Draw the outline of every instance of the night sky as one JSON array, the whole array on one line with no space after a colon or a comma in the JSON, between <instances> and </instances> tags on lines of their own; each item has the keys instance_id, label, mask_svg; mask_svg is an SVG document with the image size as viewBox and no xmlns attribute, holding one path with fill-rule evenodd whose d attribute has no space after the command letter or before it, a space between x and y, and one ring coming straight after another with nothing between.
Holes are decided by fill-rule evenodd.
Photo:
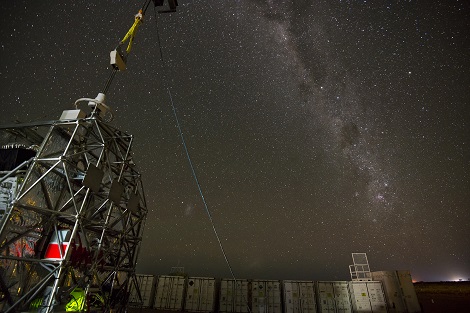
<instances>
[{"instance_id":1,"label":"night sky","mask_svg":"<svg viewBox=\"0 0 470 313\"><path fill-rule=\"evenodd\" d=\"M168 95L170 90L191 158L213 220L236 278L327 280L348 280L352 252L367 252L372 270L410 269L415 280L451 280L470 277L470 2L459 1L224 0L179 0L178 13L157 15L160 45L152 6L148 9L128 61L128 70L117 74L106 98L116 117L112 124L135 136L134 159L142 173L149 212L137 271L143 274L168 274L172 266L183 266L191 276L227 277L231 276L218 244L185 155ZM0 6L0 124L56 119L80 97L95 97L103 88L110 73L109 53L126 33L143 1L1 1Z\"/></svg>"}]
</instances>

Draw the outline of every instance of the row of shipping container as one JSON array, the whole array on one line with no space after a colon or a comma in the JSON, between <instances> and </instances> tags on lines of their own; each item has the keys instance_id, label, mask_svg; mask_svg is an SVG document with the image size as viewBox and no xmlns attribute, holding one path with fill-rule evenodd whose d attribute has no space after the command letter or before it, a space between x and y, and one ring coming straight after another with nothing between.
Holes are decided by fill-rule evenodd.
<instances>
[{"instance_id":1,"label":"row of shipping container","mask_svg":"<svg viewBox=\"0 0 470 313\"><path fill-rule=\"evenodd\" d=\"M141 297L139 297L135 288L131 288L130 301L131 306L178 311L196 312L285 313L322 313L339 312L343 313L364 312L390 313L409 312L420 312L419 307L415 308L408 307L398 311L396 303L387 303L387 298L381 281L308 281L286 280L282 281L274 280L220 279L201 277L167 276L137 275L137 279L140 289ZM414 289L409 291L414 294Z\"/></svg>"}]
</instances>

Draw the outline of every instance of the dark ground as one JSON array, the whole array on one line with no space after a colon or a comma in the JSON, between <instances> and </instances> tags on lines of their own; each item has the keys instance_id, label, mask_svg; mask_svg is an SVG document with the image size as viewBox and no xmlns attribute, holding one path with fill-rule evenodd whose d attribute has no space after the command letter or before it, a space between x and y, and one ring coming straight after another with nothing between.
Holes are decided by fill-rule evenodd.
<instances>
[{"instance_id":1,"label":"dark ground","mask_svg":"<svg viewBox=\"0 0 470 313\"><path fill-rule=\"evenodd\" d=\"M416 292L424 313L466 313L470 312L470 282L420 282L414 284Z\"/></svg>"}]
</instances>

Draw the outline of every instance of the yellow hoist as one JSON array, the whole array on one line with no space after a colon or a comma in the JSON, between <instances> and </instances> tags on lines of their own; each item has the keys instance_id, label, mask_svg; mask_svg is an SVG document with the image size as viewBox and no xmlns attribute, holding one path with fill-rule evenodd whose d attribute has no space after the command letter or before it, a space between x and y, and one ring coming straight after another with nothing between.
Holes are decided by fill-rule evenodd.
<instances>
[{"instance_id":1,"label":"yellow hoist","mask_svg":"<svg viewBox=\"0 0 470 313\"><path fill-rule=\"evenodd\" d=\"M123 38L114 50L110 52L110 63L112 67L112 71L102 91L98 93L97 97L95 99L83 98L76 101L89 99L88 106L101 117L103 118L108 115L112 115L109 107L105 103L105 96L116 74L116 72L125 70L127 66L127 58L131 51L135 36L140 26L143 22L145 14L151 2L153 2L155 7L163 7L165 0L146 0L145 1L142 7L134 17L134 22ZM165 13L176 12L176 8L178 4L177 0L166 0L168 3L167 7L157 12L160 13ZM122 48L128 40L128 44L125 50ZM78 107L77 102L76 103L76 107Z\"/></svg>"},{"instance_id":2,"label":"yellow hoist","mask_svg":"<svg viewBox=\"0 0 470 313\"><path fill-rule=\"evenodd\" d=\"M133 25L130 28L117 47L110 54L110 62L112 66L115 71L122 71L126 69L127 56L130 54L136 33L143 21L145 13L151 1L154 3L155 7L163 6L165 0L146 0L142 7L135 16ZM166 13L175 12L178 5L177 0L168 0L168 9L161 10L157 11L160 13ZM122 46L128 41L125 51L122 50ZM108 83L105 89L110 88Z\"/></svg>"}]
</instances>

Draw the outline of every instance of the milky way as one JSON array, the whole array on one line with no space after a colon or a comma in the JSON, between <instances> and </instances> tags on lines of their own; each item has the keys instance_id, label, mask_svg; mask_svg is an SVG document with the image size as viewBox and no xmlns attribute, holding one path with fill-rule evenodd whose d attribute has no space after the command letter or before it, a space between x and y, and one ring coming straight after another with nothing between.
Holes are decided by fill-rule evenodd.
<instances>
[{"instance_id":1,"label":"milky way","mask_svg":"<svg viewBox=\"0 0 470 313\"><path fill-rule=\"evenodd\" d=\"M321 10L313 4L284 1L267 1L262 7L262 14L269 26L288 67L292 72L292 76L297 81L301 99L300 105L308 107L312 114L312 123L321 124L328 136L323 148L331 154L339 153L350 165L354 178L355 192L349 196L353 198L362 199L364 213L368 215L371 221L376 222L383 217L388 217L382 213L393 209L393 203L396 196L393 191L393 179L391 174L384 168L379 159L377 148L371 140L374 125L371 117L364 115L364 107L357 95L356 89L357 79L352 76L345 70L339 58L332 57L333 52L326 37L322 21L333 17L321 15Z\"/></svg>"}]
</instances>

